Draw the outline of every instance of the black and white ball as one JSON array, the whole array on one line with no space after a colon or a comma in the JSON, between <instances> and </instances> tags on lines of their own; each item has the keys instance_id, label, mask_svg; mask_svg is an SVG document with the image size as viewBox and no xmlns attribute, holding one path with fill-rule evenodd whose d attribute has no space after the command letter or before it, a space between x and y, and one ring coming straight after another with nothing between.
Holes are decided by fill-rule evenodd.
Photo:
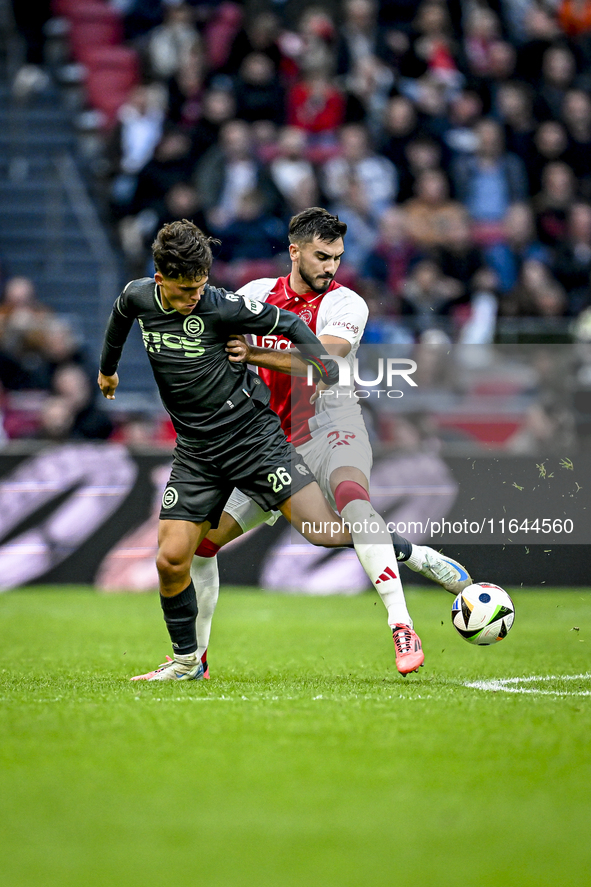
<instances>
[{"instance_id":1,"label":"black and white ball","mask_svg":"<svg viewBox=\"0 0 591 887\"><path fill-rule=\"evenodd\" d=\"M513 624L515 611L514 604L506 591L494 584L482 582L473 584L465 588L455 599L452 606L452 623L460 635L471 644L480 645L489 645L500 641L507 635Z\"/></svg>"}]
</instances>

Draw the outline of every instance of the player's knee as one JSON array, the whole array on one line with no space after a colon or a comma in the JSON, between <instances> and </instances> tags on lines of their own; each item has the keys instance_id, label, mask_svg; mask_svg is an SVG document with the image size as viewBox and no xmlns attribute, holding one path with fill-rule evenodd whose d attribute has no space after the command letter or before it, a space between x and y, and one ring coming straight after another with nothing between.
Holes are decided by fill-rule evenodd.
<instances>
[{"instance_id":1,"label":"player's knee","mask_svg":"<svg viewBox=\"0 0 591 887\"><path fill-rule=\"evenodd\" d=\"M187 571L187 560L185 556L181 556L173 552L163 550L159 550L156 560L156 564L158 572L161 577L175 578Z\"/></svg>"}]
</instances>

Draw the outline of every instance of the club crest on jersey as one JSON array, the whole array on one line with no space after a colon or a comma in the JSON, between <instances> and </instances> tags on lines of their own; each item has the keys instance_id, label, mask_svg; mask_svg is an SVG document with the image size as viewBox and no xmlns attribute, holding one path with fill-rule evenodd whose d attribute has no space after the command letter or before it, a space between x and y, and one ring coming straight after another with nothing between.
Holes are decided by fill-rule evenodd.
<instances>
[{"instance_id":1,"label":"club crest on jersey","mask_svg":"<svg viewBox=\"0 0 591 887\"><path fill-rule=\"evenodd\" d=\"M299 312L299 317L309 326L313 319L313 314L311 310L306 308Z\"/></svg>"},{"instance_id":2,"label":"club crest on jersey","mask_svg":"<svg viewBox=\"0 0 591 887\"><path fill-rule=\"evenodd\" d=\"M162 498L162 507L165 509L169 509L173 507L178 501L179 495L177 490L173 487L168 486L164 492Z\"/></svg>"},{"instance_id":3,"label":"club crest on jersey","mask_svg":"<svg viewBox=\"0 0 591 887\"><path fill-rule=\"evenodd\" d=\"M193 315L186 318L183 323L183 329L187 336L198 338L203 333L204 327L204 321L198 316L193 316Z\"/></svg>"}]
</instances>

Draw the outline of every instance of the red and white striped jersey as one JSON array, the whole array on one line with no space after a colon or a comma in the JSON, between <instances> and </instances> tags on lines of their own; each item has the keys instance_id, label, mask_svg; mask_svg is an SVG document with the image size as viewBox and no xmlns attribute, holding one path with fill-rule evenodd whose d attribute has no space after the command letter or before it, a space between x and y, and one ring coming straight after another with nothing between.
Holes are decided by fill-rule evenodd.
<instances>
[{"instance_id":1,"label":"red and white striped jersey","mask_svg":"<svg viewBox=\"0 0 591 887\"><path fill-rule=\"evenodd\" d=\"M352 344L347 359L351 368L367 321L368 309L364 299L352 290L334 281L322 295L311 291L300 296L289 286L289 276L277 278L264 278L250 282L239 290L240 294L259 301L269 302L298 315L318 337L329 335L344 339ZM296 446L311 438L310 418L324 414L323 422L339 422L352 416L359 417L361 410L352 384L347 388L333 386L334 396L317 399L315 406L308 403L314 390L303 377L293 377L276 371L259 368L258 372L271 390L271 407L278 415L287 438ZM290 349L291 343L282 336L266 335L253 338L253 344L265 348Z\"/></svg>"}]
</instances>

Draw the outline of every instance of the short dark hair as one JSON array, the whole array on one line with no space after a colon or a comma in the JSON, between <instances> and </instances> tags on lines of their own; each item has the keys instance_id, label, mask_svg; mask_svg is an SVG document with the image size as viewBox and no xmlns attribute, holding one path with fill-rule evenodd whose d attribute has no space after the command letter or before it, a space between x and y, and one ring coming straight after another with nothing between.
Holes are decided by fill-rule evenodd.
<instances>
[{"instance_id":1,"label":"short dark hair","mask_svg":"<svg viewBox=\"0 0 591 887\"><path fill-rule=\"evenodd\" d=\"M310 207L296 215L290 221L288 234L290 243L299 242L310 242L316 237L328 243L332 243L340 237L344 238L347 231L347 224L339 220L337 216L331 214L325 209L318 207Z\"/></svg>"},{"instance_id":2,"label":"short dark hair","mask_svg":"<svg viewBox=\"0 0 591 887\"><path fill-rule=\"evenodd\" d=\"M181 219L164 225L158 232L152 246L152 250L155 268L165 277L174 279L178 278L198 279L209 274L213 260L211 244L218 242L207 236L194 224L186 219Z\"/></svg>"}]
</instances>

